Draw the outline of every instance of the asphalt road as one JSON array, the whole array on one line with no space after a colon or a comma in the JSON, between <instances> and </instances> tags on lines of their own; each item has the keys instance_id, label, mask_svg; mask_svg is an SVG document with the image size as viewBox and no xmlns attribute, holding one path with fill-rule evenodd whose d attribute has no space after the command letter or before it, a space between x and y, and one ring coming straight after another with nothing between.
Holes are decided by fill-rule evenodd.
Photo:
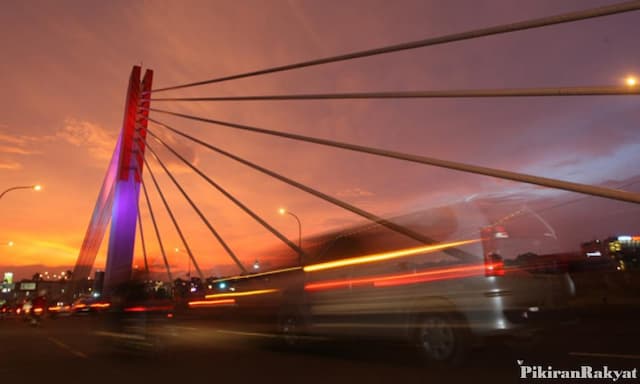
<instances>
[{"instance_id":1,"label":"asphalt road","mask_svg":"<svg viewBox=\"0 0 640 384\"><path fill-rule=\"evenodd\" d=\"M40 327L32 327L23 322L12 319L0 320L0 382L37 383L80 382L103 383L176 383L196 380L201 383L433 383L511 383L519 381L520 371L516 361L520 359L532 364L552 365L557 368L575 368L587 364L596 367L607 365L611 368L631 369L640 367L640 331L636 316L622 314L615 318L609 316L587 319L571 325L548 331L540 337L536 345L522 346L491 345L475 352L468 364L454 369L427 366L410 348L363 342L316 342L294 351L279 347L274 337L207 321L177 321L172 328L171 345L167 353L157 356L124 354L115 354L104 347L103 339L96 333L97 319L74 317L45 320Z\"/></svg>"}]
</instances>

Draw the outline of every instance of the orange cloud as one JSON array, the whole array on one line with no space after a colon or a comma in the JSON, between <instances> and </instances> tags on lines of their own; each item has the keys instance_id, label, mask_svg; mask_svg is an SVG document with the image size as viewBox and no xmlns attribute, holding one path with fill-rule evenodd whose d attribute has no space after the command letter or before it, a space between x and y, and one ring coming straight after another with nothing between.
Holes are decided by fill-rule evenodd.
<instances>
[{"instance_id":1,"label":"orange cloud","mask_svg":"<svg viewBox=\"0 0 640 384\"><path fill-rule=\"evenodd\" d=\"M70 144L85 148L91 157L100 161L99 165L104 166L105 162L110 159L114 149L116 140L115 135L105 129L101 126L92 122L79 120L71 118L66 118L64 127L57 132L55 136Z\"/></svg>"},{"instance_id":2,"label":"orange cloud","mask_svg":"<svg viewBox=\"0 0 640 384\"><path fill-rule=\"evenodd\" d=\"M7 161L0 160L0 169L5 170L18 170L22 168L22 166L21 164L17 162Z\"/></svg>"}]
</instances>

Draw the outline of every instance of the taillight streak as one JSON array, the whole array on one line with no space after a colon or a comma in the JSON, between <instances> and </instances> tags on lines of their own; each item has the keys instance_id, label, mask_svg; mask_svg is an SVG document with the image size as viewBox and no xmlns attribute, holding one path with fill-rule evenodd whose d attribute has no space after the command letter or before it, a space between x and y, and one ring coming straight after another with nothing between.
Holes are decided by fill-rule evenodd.
<instances>
[{"instance_id":1,"label":"taillight streak","mask_svg":"<svg viewBox=\"0 0 640 384\"><path fill-rule=\"evenodd\" d=\"M166 311L171 310L174 308L171 306L133 306L135 307L130 307L124 308L125 313L126 312L140 312L159 311Z\"/></svg>"},{"instance_id":2,"label":"taillight streak","mask_svg":"<svg viewBox=\"0 0 640 384\"><path fill-rule=\"evenodd\" d=\"M490 254L485 256L485 276L489 277L494 276L504 276L505 273L504 268L504 261L502 257L496 254Z\"/></svg>"},{"instance_id":3,"label":"taillight streak","mask_svg":"<svg viewBox=\"0 0 640 384\"><path fill-rule=\"evenodd\" d=\"M305 285L305 290L310 291L314 291L341 288L371 284L375 287L380 287L410 284L433 281L452 279L482 275L484 271L484 265L468 265L470 266L436 269L432 269L421 272L368 277L359 279L336 280L313 283Z\"/></svg>"}]
</instances>

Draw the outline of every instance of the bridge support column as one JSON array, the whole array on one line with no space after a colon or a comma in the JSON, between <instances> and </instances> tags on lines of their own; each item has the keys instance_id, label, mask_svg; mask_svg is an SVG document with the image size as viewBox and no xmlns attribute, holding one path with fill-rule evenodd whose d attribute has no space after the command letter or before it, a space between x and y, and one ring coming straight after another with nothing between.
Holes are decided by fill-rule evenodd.
<instances>
[{"instance_id":1,"label":"bridge support column","mask_svg":"<svg viewBox=\"0 0 640 384\"><path fill-rule=\"evenodd\" d=\"M153 71L147 70L141 84L140 80L141 70L140 66L135 66L131 74L125 107L124 123L121 133L121 141L116 182L114 188L114 200L111 218L111 224L105 274L104 291L108 292L118 285L131 279L136 235L136 230L138 211L138 203L143 166L143 158L144 154L148 112L145 108L149 106L149 100Z\"/></svg>"}]
</instances>

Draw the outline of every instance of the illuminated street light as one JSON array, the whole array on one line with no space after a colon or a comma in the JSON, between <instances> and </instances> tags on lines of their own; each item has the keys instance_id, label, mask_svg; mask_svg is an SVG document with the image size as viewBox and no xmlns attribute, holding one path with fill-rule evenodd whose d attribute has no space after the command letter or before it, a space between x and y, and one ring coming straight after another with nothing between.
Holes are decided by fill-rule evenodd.
<instances>
[{"instance_id":1,"label":"illuminated street light","mask_svg":"<svg viewBox=\"0 0 640 384\"><path fill-rule=\"evenodd\" d=\"M42 186L38 184L34 185L26 186L17 186L9 188L4 191L0 194L0 199L7 193L14 190L23 189L31 189L35 191L40 191L42 188Z\"/></svg>"},{"instance_id":2,"label":"illuminated street light","mask_svg":"<svg viewBox=\"0 0 640 384\"><path fill-rule=\"evenodd\" d=\"M297 222L298 226L298 248L300 249L302 248L301 243L301 222L297 215L289 211L284 208L280 208L278 211L280 215L290 214ZM300 256L300 263L301 261L301 254Z\"/></svg>"},{"instance_id":3,"label":"illuminated street light","mask_svg":"<svg viewBox=\"0 0 640 384\"><path fill-rule=\"evenodd\" d=\"M629 86L632 87L637 85L638 84L638 80L634 77L633 76L629 76L625 79L625 83Z\"/></svg>"}]
</instances>

